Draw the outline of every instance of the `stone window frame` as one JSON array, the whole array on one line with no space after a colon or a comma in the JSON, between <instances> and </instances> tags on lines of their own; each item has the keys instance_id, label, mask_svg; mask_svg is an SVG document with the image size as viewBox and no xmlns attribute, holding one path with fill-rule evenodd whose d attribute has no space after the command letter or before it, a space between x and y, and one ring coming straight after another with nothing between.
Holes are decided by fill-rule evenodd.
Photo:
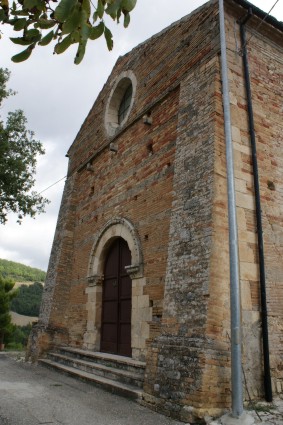
<instances>
[{"instance_id":1,"label":"stone window frame","mask_svg":"<svg viewBox=\"0 0 283 425\"><path fill-rule=\"evenodd\" d=\"M127 243L131 252L132 260L132 264L126 267L126 269L132 281L132 317L131 321L132 325L131 333L132 345L132 358L136 360L144 361L146 356L146 341L149 337L149 323L152 319L152 307L150 307L149 296L143 294L143 288L146 282L143 272L143 260L142 249L138 233L131 222L127 219L123 218L115 218L108 221L101 231L97 235L93 244L90 256L87 279L89 284L86 289L87 299L86 310L87 308L87 328L84 337L84 341L83 348L90 350L100 351L101 329L102 299L103 274L105 261L110 247L114 240L120 237L124 239Z\"/></svg>"},{"instance_id":2,"label":"stone window frame","mask_svg":"<svg viewBox=\"0 0 283 425\"><path fill-rule=\"evenodd\" d=\"M131 70L122 72L114 82L114 83L107 101L105 113L105 128L107 133L110 137L115 135L119 129L123 127L127 120L132 109L135 99L136 94L137 80L133 72ZM132 86L132 94L130 104L126 114L119 124L118 113L123 98L130 85Z\"/></svg>"},{"instance_id":3,"label":"stone window frame","mask_svg":"<svg viewBox=\"0 0 283 425\"><path fill-rule=\"evenodd\" d=\"M125 91L119 106L118 113L118 124L121 125L121 124L126 117L130 108L132 99L133 92L133 88L132 84L130 84Z\"/></svg>"}]
</instances>

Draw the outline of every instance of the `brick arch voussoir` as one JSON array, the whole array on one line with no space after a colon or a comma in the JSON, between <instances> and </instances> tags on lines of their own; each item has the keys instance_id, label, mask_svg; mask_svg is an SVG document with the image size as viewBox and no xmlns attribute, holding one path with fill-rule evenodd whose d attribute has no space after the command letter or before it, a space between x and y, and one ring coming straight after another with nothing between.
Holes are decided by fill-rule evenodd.
<instances>
[{"instance_id":1,"label":"brick arch voussoir","mask_svg":"<svg viewBox=\"0 0 283 425\"><path fill-rule=\"evenodd\" d=\"M132 260L132 264L126 267L131 279L134 279L143 277L143 258L140 240L138 233L134 226L128 219L122 218L113 218L107 222L100 232L96 236L91 252L88 270L88 278L89 282L94 282L103 279L103 272L106 255L110 246L114 240L120 237L124 239L127 243L131 252Z\"/></svg>"}]
</instances>

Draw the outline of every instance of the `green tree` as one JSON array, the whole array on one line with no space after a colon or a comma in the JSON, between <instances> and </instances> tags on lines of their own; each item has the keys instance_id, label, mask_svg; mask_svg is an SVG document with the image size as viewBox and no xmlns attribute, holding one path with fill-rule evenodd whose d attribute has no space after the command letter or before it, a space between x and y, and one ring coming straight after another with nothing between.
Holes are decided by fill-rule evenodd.
<instances>
[{"instance_id":1,"label":"green tree","mask_svg":"<svg viewBox=\"0 0 283 425\"><path fill-rule=\"evenodd\" d=\"M17 295L11 302L11 310L19 314L29 316L38 316L39 314L40 306L42 297L43 289L43 285L39 282L35 282L31 285L22 285L18 288Z\"/></svg>"},{"instance_id":2,"label":"green tree","mask_svg":"<svg viewBox=\"0 0 283 425\"><path fill-rule=\"evenodd\" d=\"M44 154L42 144L34 139L34 133L26 128L27 121L22 110L17 110L9 113L5 124L0 119L0 223L5 223L7 220L7 213L12 212L18 214L18 222L20 223L23 217L27 215L33 217L38 213L44 212L44 206L49 201L36 192L31 190L35 182L34 178L37 160L37 155ZM10 74L8 70L0 68L0 107L2 104L3 100L9 97L13 92L7 89L7 84Z\"/></svg>"},{"instance_id":3,"label":"green tree","mask_svg":"<svg viewBox=\"0 0 283 425\"><path fill-rule=\"evenodd\" d=\"M12 57L13 62L20 62L28 59L36 45L44 46L55 40L55 45L54 52L58 54L63 53L69 46L73 44L77 45L77 52L75 58L75 63L79 64L83 58L88 40L94 40L104 35L108 49L113 49L113 39L112 34L105 22L105 18L109 17L118 23L122 15L125 28L130 24L130 12L134 9L137 0L96 0L94 5L94 0L45 0L0 0L0 22L12 26L14 30L21 33L20 37L15 37L11 38L13 43L25 46L25 49L20 53Z\"/></svg>"},{"instance_id":4,"label":"green tree","mask_svg":"<svg viewBox=\"0 0 283 425\"><path fill-rule=\"evenodd\" d=\"M33 325L29 324L25 326L19 326L12 324L11 324L4 338L5 348L9 349L18 350L22 350L23 348L27 346L28 340L28 339L32 326Z\"/></svg>"},{"instance_id":5,"label":"green tree","mask_svg":"<svg viewBox=\"0 0 283 425\"><path fill-rule=\"evenodd\" d=\"M0 258L0 274L4 277L6 277L16 281L17 282L44 282L46 277L46 272L42 270L35 268L30 267L23 264L3 259Z\"/></svg>"},{"instance_id":6,"label":"green tree","mask_svg":"<svg viewBox=\"0 0 283 425\"><path fill-rule=\"evenodd\" d=\"M10 331L11 325L10 306L11 301L16 295L16 291L13 291L14 285L15 284L11 279L3 278L0 274L0 345L2 345L4 341L4 337L6 333Z\"/></svg>"}]
</instances>

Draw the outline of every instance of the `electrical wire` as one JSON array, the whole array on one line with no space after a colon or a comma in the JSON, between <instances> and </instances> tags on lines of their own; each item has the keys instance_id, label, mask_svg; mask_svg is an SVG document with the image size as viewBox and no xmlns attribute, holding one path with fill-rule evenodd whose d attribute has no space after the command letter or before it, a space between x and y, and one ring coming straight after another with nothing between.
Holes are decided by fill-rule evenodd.
<instances>
[{"instance_id":1,"label":"electrical wire","mask_svg":"<svg viewBox=\"0 0 283 425\"><path fill-rule=\"evenodd\" d=\"M271 8L266 14L264 17L260 22L256 28L255 31L259 31L258 30L269 15L276 5L280 0L276 0L272 7ZM249 39L248 39L243 47L242 47L241 51L243 51L243 50L249 43L252 38L253 38L254 34L252 34Z\"/></svg>"},{"instance_id":2,"label":"electrical wire","mask_svg":"<svg viewBox=\"0 0 283 425\"><path fill-rule=\"evenodd\" d=\"M39 194L41 194L57 184L61 181L67 177L68 176L65 176L63 177L46 188L39 192Z\"/></svg>"},{"instance_id":3,"label":"electrical wire","mask_svg":"<svg viewBox=\"0 0 283 425\"><path fill-rule=\"evenodd\" d=\"M41 194L57 184L67 177L67 175L63 177L49 186L38 193L39 194ZM13 211L9 210L11 211L7 211L7 215L13 213Z\"/></svg>"}]
</instances>

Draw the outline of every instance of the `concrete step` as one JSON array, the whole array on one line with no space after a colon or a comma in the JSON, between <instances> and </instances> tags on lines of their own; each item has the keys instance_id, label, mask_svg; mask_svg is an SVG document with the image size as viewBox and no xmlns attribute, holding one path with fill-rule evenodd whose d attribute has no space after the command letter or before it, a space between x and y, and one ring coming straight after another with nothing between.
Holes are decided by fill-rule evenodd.
<instances>
[{"instance_id":1,"label":"concrete step","mask_svg":"<svg viewBox=\"0 0 283 425\"><path fill-rule=\"evenodd\" d=\"M123 369L117 367L107 366L103 364L88 360L84 360L80 358L67 355L56 352L48 352L48 359L58 363L88 372L100 376L113 380L128 384L133 385L139 388L143 388L143 376L142 374Z\"/></svg>"},{"instance_id":2,"label":"concrete step","mask_svg":"<svg viewBox=\"0 0 283 425\"><path fill-rule=\"evenodd\" d=\"M142 390L132 385L127 384L120 382L82 370L56 362L52 360L48 359L40 359L39 362L40 364L57 370L61 372L75 377L85 381L91 383L108 391L117 394L139 401L141 401L142 397Z\"/></svg>"}]
</instances>

